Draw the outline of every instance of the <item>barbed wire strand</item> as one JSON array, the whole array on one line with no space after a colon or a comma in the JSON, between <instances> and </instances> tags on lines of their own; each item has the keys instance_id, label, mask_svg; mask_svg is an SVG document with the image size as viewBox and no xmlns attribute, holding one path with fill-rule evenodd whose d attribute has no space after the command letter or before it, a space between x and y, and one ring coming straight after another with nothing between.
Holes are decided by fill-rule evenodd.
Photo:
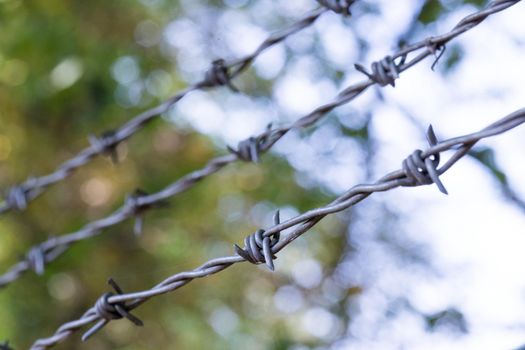
<instances>
[{"instance_id":1,"label":"barbed wire strand","mask_svg":"<svg viewBox=\"0 0 525 350\"><path fill-rule=\"evenodd\" d=\"M244 57L228 62L222 59L213 61L211 67L206 73L202 80L186 88L159 105L140 114L115 130L106 131L99 137L91 134L88 138L90 145L78 153L72 158L64 162L53 172L39 177L31 177L19 184L12 186L6 190L4 200L0 205L0 214L15 210L22 211L26 209L29 203L43 193L50 186L64 180L73 174L78 169L88 164L99 155L110 155L113 161L117 161L116 147L143 128L152 121L167 111L190 92L201 89L207 89L222 86L226 86L234 91L238 91L230 81L247 69L257 57L269 48L281 42L290 36L310 26L324 13L331 10L345 15L349 14L349 7L354 1L350 1L346 8L342 5L337 6L328 4L312 11L288 27L275 32L262 42L254 52Z\"/></svg>"},{"instance_id":2,"label":"barbed wire strand","mask_svg":"<svg viewBox=\"0 0 525 350\"><path fill-rule=\"evenodd\" d=\"M402 162L402 168L386 175L374 183L355 186L324 207L313 209L281 223L277 214L274 226L266 230L259 230L246 238L244 248L235 245L235 255L212 259L194 270L177 273L148 290L130 293L124 293L112 279L109 281L118 294L106 293L99 298L94 306L87 310L82 317L77 320L63 324L52 337L39 339L32 345L31 350L43 350L55 345L68 337L74 332L87 325L95 323L84 335L81 340L86 340L112 320L127 318L137 325L142 325L141 321L129 312L149 299L175 290L198 278L202 278L219 272L237 263L248 261L256 264L265 263L271 268L278 252L306 232L327 215L340 212L356 204L376 192L384 192L400 187L412 187L433 184L443 187L439 177L448 170L472 148L481 139L501 134L525 123L525 107L507 116L477 132L438 142L431 125L426 133L430 146L425 150L416 150ZM439 168L441 153L446 151L455 151L448 160ZM280 231L294 227L293 231L280 240Z\"/></svg>"},{"instance_id":3,"label":"barbed wire strand","mask_svg":"<svg viewBox=\"0 0 525 350\"><path fill-rule=\"evenodd\" d=\"M315 123L334 109L349 102L375 83L381 86L392 85L390 79L408 69L425 58L435 53L435 46L442 46L465 31L464 26L471 28L475 26L470 23L480 24L481 20L522 0L513 1L499 1L489 4L487 8L466 17L457 24L452 31L438 37L430 37L410 46L410 51L406 48L402 49L403 57L399 53L389 56L379 62L392 62L392 57L401 57L401 62L392 64L372 63L373 72L369 80L351 85L338 94L333 101L319 107L290 125L273 129L269 128L258 135L250 137L239 143L237 149L230 148L231 154L212 159L205 167L187 174L160 191L149 195L142 194L128 197L124 205L106 217L90 223L77 231L57 237L53 237L42 243L32 247L23 259L14 265L0 277L0 288L4 287L16 280L29 270L42 274L44 270L44 266L55 259L67 250L72 244L101 234L102 230L132 218L136 218L139 224L134 227L142 227L142 214L149 209L157 207L168 199L190 188L203 179L215 173L225 166L238 160L249 161L257 161L261 153L265 153L281 138L289 131L293 129L305 128ZM411 60L406 60L407 54L419 50L423 51ZM377 82L382 79L387 83ZM385 66L389 71L382 70Z\"/></svg>"}]
</instances>

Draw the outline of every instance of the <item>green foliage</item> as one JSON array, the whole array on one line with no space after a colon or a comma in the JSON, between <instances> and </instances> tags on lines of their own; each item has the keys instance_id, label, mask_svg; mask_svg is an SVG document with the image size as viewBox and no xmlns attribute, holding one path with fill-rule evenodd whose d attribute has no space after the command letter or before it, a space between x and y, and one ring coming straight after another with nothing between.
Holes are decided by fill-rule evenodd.
<instances>
[{"instance_id":1,"label":"green foliage","mask_svg":"<svg viewBox=\"0 0 525 350\"><path fill-rule=\"evenodd\" d=\"M426 24L433 22L438 18L444 9L443 6L439 0L426 0L424 5L418 17L418 19L421 23Z\"/></svg>"},{"instance_id":2,"label":"green foliage","mask_svg":"<svg viewBox=\"0 0 525 350\"><path fill-rule=\"evenodd\" d=\"M496 163L495 158L494 152L492 149L484 147L479 147L475 150L471 150L469 153L472 157L481 163L486 169L490 171L497 180L503 185L507 185L507 179L505 173L500 169Z\"/></svg>"}]
</instances>

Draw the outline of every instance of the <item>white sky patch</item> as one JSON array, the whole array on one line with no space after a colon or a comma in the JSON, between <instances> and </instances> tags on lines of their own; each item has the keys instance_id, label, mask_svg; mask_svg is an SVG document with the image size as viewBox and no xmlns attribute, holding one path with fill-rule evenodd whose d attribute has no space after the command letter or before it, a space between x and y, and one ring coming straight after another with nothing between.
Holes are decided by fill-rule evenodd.
<instances>
[{"instance_id":1,"label":"white sky patch","mask_svg":"<svg viewBox=\"0 0 525 350\"><path fill-rule=\"evenodd\" d=\"M207 97L205 92L196 91L187 96L176 105L176 110L188 120L197 131L207 134L217 134L221 132L224 126L225 116L221 107L212 100Z\"/></svg>"},{"instance_id":2,"label":"white sky patch","mask_svg":"<svg viewBox=\"0 0 525 350\"><path fill-rule=\"evenodd\" d=\"M223 32L224 37L231 51L231 54L237 57L252 53L269 34L261 28L250 23L245 17L237 12L230 11L222 17L220 23L224 23L226 26Z\"/></svg>"},{"instance_id":3,"label":"white sky patch","mask_svg":"<svg viewBox=\"0 0 525 350\"><path fill-rule=\"evenodd\" d=\"M283 68L286 61L286 54L285 50L282 45L280 46L275 46L268 49L262 53L254 64L257 73L261 78L268 79L273 79L280 73Z\"/></svg>"},{"instance_id":4,"label":"white sky patch","mask_svg":"<svg viewBox=\"0 0 525 350\"><path fill-rule=\"evenodd\" d=\"M337 325L337 318L332 314L328 311L323 308L317 307L316 308L312 308L305 312L302 318L302 325L305 330L312 335L319 338L329 338L331 334Z\"/></svg>"},{"instance_id":5,"label":"white sky patch","mask_svg":"<svg viewBox=\"0 0 525 350\"><path fill-rule=\"evenodd\" d=\"M301 309L304 303L304 299L303 294L300 289L292 285L286 285L279 288L274 295L274 304L277 310L281 312L286 314L293 313Z\"/></svg>"},{"instance_id":6,"label":"white sky patch","mask_svg":"<svg viewBox=\"0 0 525 350\"><path fill-rule=\"evenodd\" d=\"M293 266L292 270L292 274L294 279L296 283L305 288L312 288L317 287L320 283L322 279L322 270L320 265L317 261L310 259L306 260L302 260L298 262Z\"/></svg>"},{"instance_id":7,"label":"white sky patch","mask_svg":"<svg viewBox=\"0 0 525 350\"><path fill-rule=\"evenodd\" d=\"M77 58L73 57L69 57L60 62L50 73L50 81L53 87L57 90L62 90L67 88L71 86L77 82L82 76L84 71L82 62Z\"/></svg>"},{"instance_id":8,"label":"white sky patch","mask_svg":"<svg viewBox=\"0 0 525 350\"><path fill-rule=\"evenodd\" d=\"M229 308L225 306L221 306L223 307L218 308L212 312L209 318L209 322L213 329L219 334L226 337L235 331L238 325L239 321L237 314Z\"/></svg>"},{"instance_id":9,"label":"white sky patch","mask_svg":"<svg viewBox=\"0 0 525 350\"><path fill-rule=\"evenodd\" d=\"M119 83L123 85L129 84L138 79L140 75L140 69L136 58L131 56L123 56L118 59L113 65L111 69L111 73L114 79Z\"/></svg>"},{"instance_id":10,"label":"white sky patch","mask_svg":"<svg viewBox=\"0 0 525 350\"><path fill-rule=\"evenodd\" d=\"M357 59L358 49L358 45L354 33L341 21L340 16L335 14L332 16L328 16L320 18L316 26L321 39L321 43L326 55L329 59L331 64L335 65L339 69L345 70L348 68L349 62L353 62Z\"/></svg>"}]
</instances>

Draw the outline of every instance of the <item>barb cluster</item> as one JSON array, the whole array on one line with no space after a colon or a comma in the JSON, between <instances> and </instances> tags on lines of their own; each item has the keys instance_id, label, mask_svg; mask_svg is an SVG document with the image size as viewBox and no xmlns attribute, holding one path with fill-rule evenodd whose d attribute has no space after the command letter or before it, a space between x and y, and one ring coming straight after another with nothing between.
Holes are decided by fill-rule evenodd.
<instances>
[{"instance_id":1,"label":"barb cluster","mask_svg":"<svg viewBox=\"0 0 525 350\"><path fill-rule=\"evenodd\" d=\"M277 232L270 236L264 236L265 231L260 229L254 233L246 237L244 243L244 249L235 244L234 247L236 254L242 257L247 261L253 264L265 263L271 271L274 271L274 265L273 260L277 258L272 254L272 248L280 241L280 231ZM280 215L278 210L274 216L274 225L280 225Z\"/></svg>"},{"instance_id":2,"label":"barb cluster","mask_svg":"<svg viewBox=\"0 0 525 350\"><path fill-rule=\"evenodd\" d=\"M471 149L479 140L503 133L525 123L525 107L509 115L477 132L470 134L438 142L433 132L429 131L431 148L418 152L418 159L425 168L417 171L425 177L425 181L420 181L419 175L415 175L413 170L403 161L403 169L392 172L386 175L373 184L364 184L355 186L324 207L314 209L280 223L278 213L274 220L275 225L266 230L259 230L245 240L245 248L235 247L236 255L213 259L193 270L179 273L168 278L159 284L150 289L139 292L124 294L118 289L119 295L107 296L103 295L96 304L77 320L69 322L61 326L52 337L37 340L30 349L35 350L46 349L65 339L75 331L94 322L98 325L105 325L113 317L120 318L125 317L132 310L152 297L173 291L185 285L194 279L214 274L227 268L236 263L247 261L254 263L265 263L272 269L275 255L294 240L306 232L318 222L327 215L342 211L358 203L373 193L387 191L398 187L427 185L438 178L430 174L429 170L433 169L437 177L449 169ZM454 151L451 157L439 168L439 160L437 156L446 151ZM295 228L291 233L280 239L279 233L286 228ZM93 329L98 330L102 326L88 330L89 335L93 334ZM102 314L100 309L109 310L109 314ZM126 312L121 313L117 312L117 306ZM429 172L427 178L424 172Z\"/></svg>"},{"instance_id":3,"label":"barb cluster","mask_svg":"<svg viewBox=\"0 0 525 350\"><path fill-rule=\"evenodd\" d=\"M441 192L445 194L449 194L439 178L437 171L437 167L440 161L440 154L438 153L433 154L428 157L423 157L423 151L419 149L415 151L407 158L403 161L402 166L405 176L418 185L422 185L435 183ZM437 138L431 125L429 127L427 133L427 139L431 147L437 145Z\"/></svg>"},{"instance_id":4,"label":"barb cluster","mask_svg":"<svg viewBox=\"0 0 525 350\"><path fill-rule=\"evenodd\" d=\"M100 320L83 335L82 341L85 341L112 320L115 320L123 318L127 319L137 326L143 326L143 322L138 318L130 313L129 307L123 303L109 303L109 298L116 294L112 292L107 292L100 297L95 304L94 309L96 314ZM122 295L123 291L111 277L108 282L113 288L117 294Z\"/></svg>"},{"instance_id":5,"label":"barb cluster","mask_svg":"<svg viewBox=\"0 0 525 350\"><path fill-rule=\"evenodd\" d=\"M433 69L445 51L448 42L476 26L482 22L491 15L506 9L520 2L522 0L496 0L489 3L486 8L465 17L449 32L438 36L429 37L421 41L404 47L396 53L371 64L372 73L368 72L362 65L356 63L355 68L367 76L372 81L382 86L390 85L395 87L395 81L399 76L399 74L430 55L434 55L436 58L431 67ZM414 52L422 50L415 58L407 61L408 54ZM394 63L398 58L400 62Z\"/></svg>"},{"instance_id":6,"label":"barb cluster","mask_svg":"<svg viewBox=\"0 0 525 350\"><path fill-rule=\"evenodd\" d=\"M136 218L135 227L135 232L141 232L143 213L152 208L158 207L158 203L176 195L190 188L201 180L215 173L225 166L238 160L249 161L258 161L261 154L267 151L290 130L303 128L313 125L337 107L345 104L351 101L371 86L375 84L382 86L389 84L394 85L395 78L401 73L436 52L433 47L439 47L475 26L471 23L480 23L479 18L485 18L506 8L521 0L492 2L487 8L466 17L469 21L461 20L452 31L440 36L427 38L404 48L378 63L372 66L372 73L366 73L369 77L368 81L361 82L349 86L339 93L333 101L321 106L289 125L276 128L269 127L263 132L240 142L236 149L229 147L230 155L223 156L212 159L204 168L189 173L160 191L149 195L141 196L137 203L140 203L140 211L134 202L129 202L108 216L88 224L78 231L50 239L37 246L45 257L38 262L49 263L69 248L70 244L99 235L103 229L117 224L131 218ZM406 163L405 169L408 175L421 182L428 173L433 182L436 177L432 174L433 170L427 165L421 168L421 155L413 155ZM31 260L26 258L13 266L5 273L0 276L0 288L7 285L15 280L30 269L37 270ZM320 9L300 25L304 26L322 13ZM273 39L267 39L269 45L275 40L286 37L288 32L276 35ZM409 60L408 53L421 51L417 56ZM437 182L439 189L445 194L446 190L441 183ZM420 174L414 171L414 167L423 169L424 173ZM235 76L236 72L231 72L230 76ZM400 62L394 63L397 58ZM295 30L302 27L298 26Z\"/></svg>"},{"instance_id":7,"label":"barb cluster","mask_svg":"<svg viewBox=\"0 0 525 350\"><path fill-rule=\"evenodd\" d=\"M395 63L391 56L387 56L381 60L377 62L372 63L371 67L372 71L370 74L365 67L359 64L355 64L354 67L359 71L366 75L370 79L376 83L381 86L392 85L390 86L395 87L395 81L399 76L400 70L406 59L404 55L399 63Z\"/></svg>"},{"instance_id":8,"label":"barb cluster","mask_svg":"<svg viewBox=\"0 0 525 350\"><path fill-rule=\"evenodd\" d=\"M99 138L93 135L89 136L90 146L84 149L69 160L63 163L55 170L49 174L29 179L17 185L12 186L6 192L3 203L0 203L0 214L13 210L25 210L29 202L35 199L50 186L66 179L75 171L89 163L99 155L109 155L114 163L118 160L116 149L117 145L126 140L156 118L167 111L190 92L194 90L226 86L235 92L239 90L230 81L247 69L258 56L268 48L281 42L290 36L312 25L326 10L322 8L308 14L288 27L274 33L261 43L253 53L231 62L220 59L213 61L210 68L201 81L194 84L179 92L166 101L140 114L115 130L105 131Z\"/></svg>"}]
</instances>

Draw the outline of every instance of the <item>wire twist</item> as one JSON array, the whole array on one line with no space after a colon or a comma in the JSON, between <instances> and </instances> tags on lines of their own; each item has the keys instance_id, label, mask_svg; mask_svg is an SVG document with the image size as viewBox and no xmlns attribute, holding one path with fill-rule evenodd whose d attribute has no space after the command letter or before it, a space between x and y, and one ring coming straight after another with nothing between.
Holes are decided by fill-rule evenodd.
<instances>
[{"instance_id":1,"label":"wire twist","mask_svg":"<svg viewBox=\"0 0 525 350\"><path fill-rule=\"evenodd\" d=\"M242 257L247 261L253 264L265 263L270 270L274 272L274 265L273 261L277 257L273 254L272 249L280 240L280 232L275 233L270 236L264 236L265 230L259 229L254 233L246 237L244 241L244 249L235 244L234 247L236 254ZM280 225L280 215L278 210L274 216L274 225Z\"/></svg>"},{"instance_id":2,"label":"wire twist","mask_svg":"<svg viewBox=\"0 0 525 350\"><path fill-rule=\"evenodd\" d=\"M109 303L108 299L116 293L111 292L107 292L100 297L95 304L94 310L96 315L101 319L96 324L87 331L86 331L82 337L82 341L85 341L101 329L112 320L115 320L125 318L129 320L137 326L143 326L143 322L138 318L129 312L130 308L123 302L117 303ZM118 295L123 294L122 290L114 280L111 277L108 281Z\"/></svg>"},{"instance_id":3,"label":"wire twist","mask_svg":"<svg viewBox=\"0 0 525 350\"><path fill-rule=\"evenodd\" d=\"M351 12L350 9L352 5L356 0L317 0L318 3L322 6L323 6L336 13L345 16L351 16Z\"/></svg>"}]
</instances>

